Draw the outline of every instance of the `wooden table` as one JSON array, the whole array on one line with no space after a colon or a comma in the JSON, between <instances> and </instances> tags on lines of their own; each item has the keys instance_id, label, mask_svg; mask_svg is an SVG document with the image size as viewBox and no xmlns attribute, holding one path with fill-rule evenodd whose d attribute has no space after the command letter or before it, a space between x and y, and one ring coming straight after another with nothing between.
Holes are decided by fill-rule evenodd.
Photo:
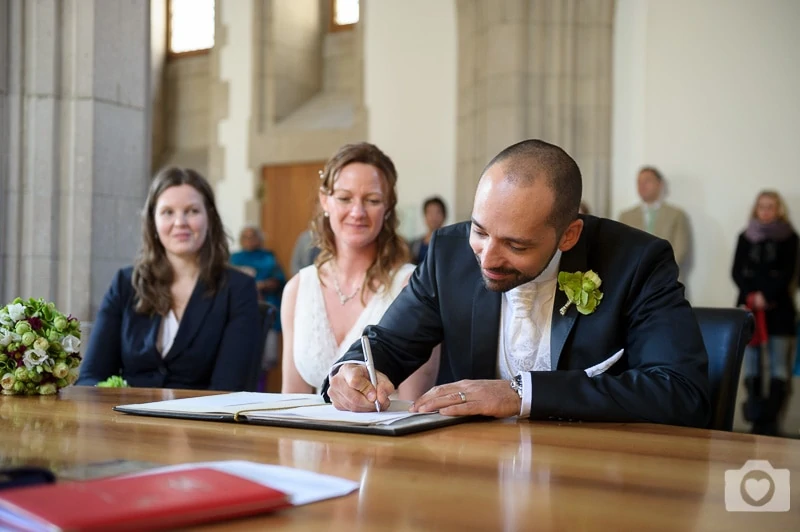
<instances>
[{"instance_id":1,"label":"wooden table","mask_svg":"<svg viewBox=\"0 0 800 532\"><path fill-rule=\"evenodd\" d=\"M33 463L54 468L109 459L131 459L169 463L231 459L243 459L307 469L360 481L360 491L345 497L300 507L255 519L220 523L203 529L392 530L709 530L800 530L800 441L750 435L642 424L569 424L502 421L459 425L401 438L141 417L115 413L112 406L192 396L197 392L142 389L101 389L73 387L54 397L0 397L0 463ZM728 513L725 507L724 470L739 468L749 459L769 460L775 468L789 469L794 483L789 513Z\"/></svg>"}]
</instances>

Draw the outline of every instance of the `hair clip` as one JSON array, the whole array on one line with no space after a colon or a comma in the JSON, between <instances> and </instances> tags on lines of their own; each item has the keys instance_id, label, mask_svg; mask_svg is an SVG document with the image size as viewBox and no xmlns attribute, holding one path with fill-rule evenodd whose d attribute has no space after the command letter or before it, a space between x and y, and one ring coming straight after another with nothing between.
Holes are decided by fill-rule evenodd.
<instances>
[{"instance_id":1,"label":"hair clip","mask_svg":"<svg viewBox=\"0 0 800 532\"><path fill-rule=\"evenodd\" d=\"M319 176L320 179L324 179L324 172L323 170L319 170L318 172Z\"/></svg>"}]
</instances>

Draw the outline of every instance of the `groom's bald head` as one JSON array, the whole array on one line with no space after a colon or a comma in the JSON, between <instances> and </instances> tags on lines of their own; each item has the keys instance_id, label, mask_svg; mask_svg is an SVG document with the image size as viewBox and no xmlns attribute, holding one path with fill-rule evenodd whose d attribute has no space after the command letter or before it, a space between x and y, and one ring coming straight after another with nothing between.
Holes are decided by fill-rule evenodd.
<instances>
[{"instance_id":1,"label":"groom's bald head","mask_svg":"<svg viewBox=\"0 0 800 532\"><path fill-rule=\"evenodd\" d=\"M552 192L553 200L551 211L548 216L548 224L555 229L557 234L561 234L577 216L582 194L582 179L578 165L564 150L559 147L537 139L529 139L507 147L490 161L482 173L482 178L490 168L502 165L502 172L506 180L522 188L528 188L539 180L543 180Z\"/></svg>"}]
</instances>

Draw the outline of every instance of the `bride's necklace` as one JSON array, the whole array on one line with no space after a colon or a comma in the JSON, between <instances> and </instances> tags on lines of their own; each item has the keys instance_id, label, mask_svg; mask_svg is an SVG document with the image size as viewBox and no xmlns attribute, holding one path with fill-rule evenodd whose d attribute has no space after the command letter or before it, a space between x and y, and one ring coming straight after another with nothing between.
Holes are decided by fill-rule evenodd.
<instances>
[{"instance_id":1,"label":"bride's necklace","mask_svg":"<svg viewBox=\"0 0 800 532\"><path fill-rule=\"evenodd\" d=\"M348 295L344 294L339 284L337 276L337 272L336 268L332 268L331 274L332 273L334 288L339 298L341 305L343 306L352 299L361 291L362 285L360 284L352 294Z\"/></svg>"}]
</instances>

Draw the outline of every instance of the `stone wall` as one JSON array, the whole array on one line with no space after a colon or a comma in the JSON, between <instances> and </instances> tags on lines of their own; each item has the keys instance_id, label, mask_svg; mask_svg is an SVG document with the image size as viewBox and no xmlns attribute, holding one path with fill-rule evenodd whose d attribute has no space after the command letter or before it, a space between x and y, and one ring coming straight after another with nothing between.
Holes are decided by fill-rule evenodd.
<instances>
[{"instance_id":1,"label":"stone wall","mask_svg":"<svg viewBox=\"0 0 800 532\"><path fill-rule=\"evenodd\" d=\"M150 154L149 81L150 22L148 1L107 2L102 0L40 1L0 0L0 123L0 280L0 302L17 297L44 297L83 320L92 319L116 269L133 261L139 242L140 211L148 182Z\"/></svg>"},{"instance_id":2,"label":"stone wall","mask_svg":"<svg viewBox=\"0 0 800 532\"><path fill-rule=\"evenodd\" d=\"M457 154L458 182L456 201L457 218L463 219L469 216L475 188L483 166L504 147L526 138L538 138L561 146L577 160L584 178L584 196L595 214L607 215L611 148L611 69L614 0L509 0L493 3L476 0L460 0L456 3L458 18L458 57L459 65Z\"/></svg>"}]
</instances>

